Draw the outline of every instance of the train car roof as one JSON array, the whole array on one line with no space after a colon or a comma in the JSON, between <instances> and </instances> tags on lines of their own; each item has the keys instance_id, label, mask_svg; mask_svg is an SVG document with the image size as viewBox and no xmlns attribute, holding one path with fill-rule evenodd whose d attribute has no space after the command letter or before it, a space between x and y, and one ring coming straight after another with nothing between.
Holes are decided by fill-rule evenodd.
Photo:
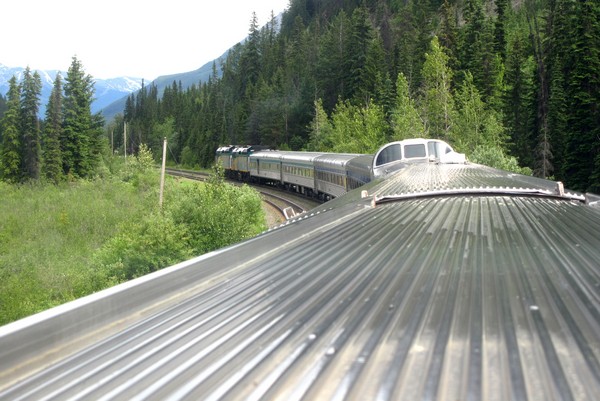
<instances>
[{"instance_id":1,"label":"train car roof","mask_svg":"<svg viewBox=\"0 0 600 401\"><path fill-rule=\"evenodd\" d=\"M326 153L320 152L283 152L282 157L281 156L282 161L302 161L311 162L317 157L324 155Z\"/></svg>"},{"instance_id":2,"label":"train car roof","mask_svg":"<svg viewBox=\"0 0 600 401\"><path fill-rule=\"evenodd\" d=\"M364 155L360 154L346 154L329 153L319 156L314 159L315 167L322 165L334 165L342 167L346 165L349 161L355 158Z\"/></svg>"},{"instance_id":3,"label":"train car roof","mask_svg":"<svg viewBox=\"0 0 600 401\"><path fill-rule=\"evenodd\" d=\"M252 159L280 159L282 156L284 152L283 151L271 150L263 150L252 153L248 156Z\"/></svg>"},{"instance_id":4,"label":"train car roof","mask_svg":"<svg viewBox=\"0 0 600 401\"><path fill-rule=\"evenodd\" d=\"M191 260L0 328L0 399L35 398L177 399L330 400L547 400L594 400L600 392L600 211L596 206L599 197L567 191L556 183L512 174L476 165L442 165L415 164L387 178L350 192L256 238Z\"/></svg>"},{"instance_id":5,"label":"train car roof","mask_svg":"<svg viewBox=\"0 0 600 401\"><path fill-rule=\"evenodd\" d=\"M359 155L354 157L349 160L347 164L349 167L353 166L362 168L367 167L372 168L372 164L374 156L373 154L366 154L364 155Z\"/></svg>"}]
</instances>

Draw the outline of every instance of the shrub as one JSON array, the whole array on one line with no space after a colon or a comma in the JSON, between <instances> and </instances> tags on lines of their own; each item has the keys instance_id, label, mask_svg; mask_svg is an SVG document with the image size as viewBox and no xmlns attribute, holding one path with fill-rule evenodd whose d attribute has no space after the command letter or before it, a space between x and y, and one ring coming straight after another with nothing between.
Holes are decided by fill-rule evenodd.
<instances>
[{"instance_id":1,"label":"shrub","mask_svg":"<svg viewBox=\"0 0 600 401\"><path fill-rule=\"evenodd\" d=\"M170 182L166 191L164 210L154 213L141 221L124 226L120 234L108 242L97 255L97 269L107 275L108 279L122 281L143 275L177 263L190 258L231 244L256 235L265 229L265 220L260 197L257 192L246 186L238 187L222 183L218 180L207 184L189 183L181 185Z\"/></svg>"},{"instance_id":2,"label":"shrub","mask_svg":"<svg viewBox=\"0 0 600 401\"><path fill-rule=\"evenodd\" d=\"M473 162L508 171L526 175L532 175L532 170L527 167L520 167L518 161L515 157L506 155L503 150L497 147L480 145L476 147L469 157L469 160Z\"/></svg>"},{"instance_id":3,"label":"shrub","mask_svg":"<svg viewBox=\"0 0 600 401\"><path fill-rule=\"evenodd\" d=\"M120 234L108 241L96 255L96 269L109 281L120 282L144 275L187 259L193 256L189 244L189 235L185 226L175 224L170 216L158 212L150 215L137 222L124 226Z\"/></svg>"}]
</instances>

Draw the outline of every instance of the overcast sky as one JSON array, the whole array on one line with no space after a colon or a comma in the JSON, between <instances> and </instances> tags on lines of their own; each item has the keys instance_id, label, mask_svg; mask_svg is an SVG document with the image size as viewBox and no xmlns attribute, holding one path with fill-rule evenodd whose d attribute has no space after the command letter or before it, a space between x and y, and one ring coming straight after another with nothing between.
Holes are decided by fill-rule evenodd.
<instances>
[{"instance_id":1,"label":"overcast sky","mask_svg":"<svg viewBox=\"0 0 600 401\"><path fill-rule=\"evenodd\" d=\"M272 11L276 15L288 8L289 0L52 0L30 0L22 2L13 0L4 2L0 8L2 15L0 23L0 64L10 67L28 67L44 70L67 70L74 55L80 60L86 72L94 77L103 79L124 76L143 78L152 80L162 75L191 71L218 57L229 48L247 36L253 12L257 15L259 27L268 22Z\"/></svg>"}]
</instances>

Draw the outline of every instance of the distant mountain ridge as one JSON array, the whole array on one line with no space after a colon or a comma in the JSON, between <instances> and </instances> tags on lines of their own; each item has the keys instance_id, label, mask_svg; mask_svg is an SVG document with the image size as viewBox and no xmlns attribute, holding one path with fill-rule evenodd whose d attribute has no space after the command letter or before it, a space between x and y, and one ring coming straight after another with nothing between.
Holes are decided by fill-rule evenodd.
<instances>
[{"instance_id":1,"label":"distant mountain ridge","mask_svg":"<svg viewBox=\"0 0 600 401\"><path fill-rule=\"evenodd\" d=\"M187 72L160 76L154 80L149 84L145 84L145 86L154 84L157 88L161 96L166 87L171 86L173 82L180 83L184 90L195 84L197 85L207 81L211 76L213 72L213 64L216 63L216 68L219 78L222 72L220 60L225 60L230 50L229 49L218 58L206 63L201 67L195 70ZM116 114L123 112L127 98L131 93L137 92L139 89L131 92L109 104L101 110L107 122L113 119Z\"/></svg>"},{"instance_id":2,"label":"distant mountain ridge","mask_svg":"<svg viewBox=\"0 0 600 401\"><path fill-rule=\"evenodd\" d=\"M126 77L116 77L118 78L104 79L94 78L95 98L91 108L92 113L96 113L118 100L130 94L139 90L142 86L142 78ZM34 70L40 74L42 84L42 88L40 100L40 118L44 117L46 107L56 77L59 71L64 79L67 75L66 71L52 70ZM14 75L20 83L25 69L24 67L8 67L0 63L0 92L5 98L9 88L9 81Z\"/></svg>"},{"instance_id":3,"label":"distant mountain ridge","mask_svg":"<svg viewBox=\"0 0 600 401\"><path fill-rule=\"evenodd\" d=\"M123 77L108 79L100 79L94 78L95 98L91 108L92 113L101 112L108 123L119 113L123 113L127 98L130 94L138 92L142 88L143 78ZM192 71L161 76L148 83L144 83L145 87L153 84L157 87L160 97L166 87L171 86L174 82L181 85L184 90L195 84L206 83L213 73L213 64L215 64L218 77L222 76L221 61L225 61L230 51L235 45L228 49L219 57L206 63L198 69ZM44 117L46 107L58 70L37 70L42 79L42 91L40 103L40 118ZM5 97L9 88L8 81L15 74L20 82L25 68L21 67L10 68L0 63L0 93ZM280 30L283 13L279 13L275 18L277 31ZM60 71L63 78L67 75L65 71ZM240 42L245 43L246 38Z\"/></svg>"}]
</instances>

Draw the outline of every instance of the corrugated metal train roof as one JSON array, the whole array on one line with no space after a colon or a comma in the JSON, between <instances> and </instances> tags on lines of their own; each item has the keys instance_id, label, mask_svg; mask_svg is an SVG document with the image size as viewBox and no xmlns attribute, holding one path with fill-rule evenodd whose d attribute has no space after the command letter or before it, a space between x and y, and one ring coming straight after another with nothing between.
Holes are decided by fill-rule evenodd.
<instances>
[{"instance_id":1,"label":"corrugated metal train roof","mask_svg":"<svg viewBox=\"0 0 600 401\"><path fill-rule=\"evenodd\" d=\"M370 207L370 202L350 196L348 203L320 212L250 241L157 275L164 282L202 276L194 286L185 287L189 296L166 304L152 315L132 323L71 356L59 358L53 365L0 392L1 399L138 399L419 400L593 400L600 392L600 211L580 203L543 197L487 196L446 196L409 199ZM389 194L404 186L415 188L399 175L373 189L374 193ZM227 258L227 266L215 268L216 260ZM491 174L470 166L472 175ZM268 242L273 246L266 254L260 249Z\"/></svg>"}]
</instances>

